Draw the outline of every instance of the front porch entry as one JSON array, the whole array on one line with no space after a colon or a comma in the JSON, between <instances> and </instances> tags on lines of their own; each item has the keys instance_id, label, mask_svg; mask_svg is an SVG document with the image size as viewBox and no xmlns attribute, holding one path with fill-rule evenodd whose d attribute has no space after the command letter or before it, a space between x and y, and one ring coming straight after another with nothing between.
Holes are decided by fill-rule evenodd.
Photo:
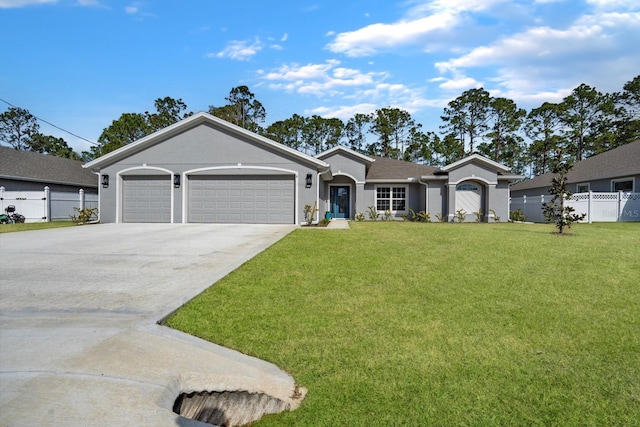
<instances>
[{"instance_id":1,"label":"front porch entry","mask_svg":"<svg viewBox=\"0 0 640 427\"><path fill-rule=\"evenodd\" d=\"M330 186L330 211L333 218L341 218L346 219L350 218L350 186Z\"/></svg>"}]
</instances>

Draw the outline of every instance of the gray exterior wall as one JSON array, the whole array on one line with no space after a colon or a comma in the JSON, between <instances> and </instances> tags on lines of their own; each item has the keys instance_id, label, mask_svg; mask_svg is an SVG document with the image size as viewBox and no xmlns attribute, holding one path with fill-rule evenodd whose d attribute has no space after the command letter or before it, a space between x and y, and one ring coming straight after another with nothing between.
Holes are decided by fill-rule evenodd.
<instances>
[{"instance_id":1,"label":"gray exterior wall","mask_svg":"<svg viewBox=\"0 0 640 427\"><path fill-rule=\"evenodd\" d=\"M477 181L484 184L483 180L488 182L495 183L497 182L497 176L496 171L480 164L472 163L467 163L453 170L449 171L449 183L460 183L463 181Z\"/></svg>"},{"instance_id":2,"label":"gray exterior wall","mask_svg":"<svg viewBox=\"0 0 640 427\"><path fill-rule=\"evenodd\" d=\"M334 153L330 155L321 157L319 158L329 164L334 175L338 175L344 173L351 175L357 182L364 182L366 175L366 165L364 161L340 152L338 153Z\"/></svg>"},{"instance_id":3,"label":"gray exterior wall","mask_svg":"<svg viewBox=\"0 0 640 427\"><path fill-rule=\"evenodd\" d=\"M316 199L317 173L316 166L287 153L281 152L243 136L230 132L224 128L207 123L198 125L169 138L162 140L101 169L99 173L110 175L110 187L101 189L101 222L116 222L116 198L122 196L115 191L121 187L121 175L181 175L181 188L172 188L173 198L173 222L183 222L183 201L187 193L189 171L206 168L233 167L229 169L214 169L196 173L227 175L237 174L246 176L272 174L293 176L290 172L274 171L275 167L298 173L297 188L297 216L299 224L304 221L304 206L308 204L312 205ZM311 172L313 179L312 188L305 188L305 176Z\"/></svg>"}]
</instances>

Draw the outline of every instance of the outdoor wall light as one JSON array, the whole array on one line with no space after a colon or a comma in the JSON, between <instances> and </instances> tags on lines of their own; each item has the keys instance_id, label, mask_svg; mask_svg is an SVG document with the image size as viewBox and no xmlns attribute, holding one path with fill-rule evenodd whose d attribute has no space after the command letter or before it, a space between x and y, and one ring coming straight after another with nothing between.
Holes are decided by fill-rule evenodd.
<instances>
[{"instance_id":1,"label":"outdoor wall light","mask_svg":"<svg viewBox=\"0 0 640 427\"><path fill-rule=\"evenodd\" d=\"M105 174L103 174L101 178L102 179L101 183L103 188L108 188L109 184L109 175Z\"/></svg>"},{"instance_id":2,"label":"outdoor wall light","mask_svg":"<svg viewBox=\"0 0 640 427\"><path fill-rule=\"evenodd\" d=\"M306 176L306 188L310 188L312 185L312 174L310 173L309 172Z\"/></svg>"},{"instance_id":3,"label":"outdoor wall light","mask_svg":"<svg viewBox=\"0 0 640 427\"><path fill-rule=\"evenodd\" d=\"M173 179L173 183L175 188L179 188L180 186L180 175L178 174L174 174Z\"/></svg>"}]
</instances>

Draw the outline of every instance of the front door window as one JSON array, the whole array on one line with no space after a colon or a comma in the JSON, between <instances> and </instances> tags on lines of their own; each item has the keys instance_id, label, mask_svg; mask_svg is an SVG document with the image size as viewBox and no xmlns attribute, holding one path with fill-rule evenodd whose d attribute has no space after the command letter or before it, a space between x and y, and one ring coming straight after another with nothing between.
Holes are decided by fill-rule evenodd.
<instances>
[{"instance_id":1,"label":"front door window","mask_svg":"<svg viewBox=\"0 0 640 427\"><path fill-rule=\"evenodd\" d=\"M331 186L330 189L330 193L331 213L333 218L349 218L350 206L349 186Z\"/></svg>"}]
</instances>

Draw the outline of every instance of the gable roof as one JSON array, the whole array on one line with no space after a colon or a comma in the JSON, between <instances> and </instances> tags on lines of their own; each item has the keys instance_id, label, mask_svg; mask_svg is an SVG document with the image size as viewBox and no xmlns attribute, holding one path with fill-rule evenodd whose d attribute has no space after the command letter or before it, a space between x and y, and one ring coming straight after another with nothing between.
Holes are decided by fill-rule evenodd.
<instances>
[{"instance_id":1,"label":"gable roof","mask_svg":"<svg viewBox=\"0 0 640 427\"><path fill-rule=\"evenodd\" d=\"M375 160L370 167L366 177L366 181L377 180L403 180L408 181L414 178L419 178L420 176L432 174L439 169L435 167L417 164L415 163L376 156L370 156Z\"/></svg>"},{"instance_id":2,"label":"gable roof","mask_svg":"<svg viewBox=\"0 0 640 427\"><path fill-rule=\"evenodd\" d=\"M294 149L223 120L205 112L199 112L189 117L181 120L167 127L153 133L116 150L106 154L83 165L84 168L99 168L113 163L156 143L158 140L171 137L188 129L203 124L212 124L218 127L222 127L231 132L245 137L255 142L304 161L324 170L328 169L329 165L323 161Z\"/></svg>"},{"instance_id":3,"label":"gable roof","mask_svg":"<svg viewBox=\"0 0 640 427\"><path fill-rule=\"evenodd\" d=\"M597 180L636 175L640 175L640 140L638 140L588 158L574 164L567 176L567 183L577 183ZM551 171L534 178L522 181L510 186L511 191L550 187L552 179L554 175Z\"/></svg>"},{"instance_id":4,"label":"gable roof","mask_svg":"<svg viewBox=\"0 0 640 427\"><path fill-rule=\"evenodd\" d=\"M98 179L96 175L82 167L82 161L73 160L34 152L16 150L10 147L0 146L0 177L7 179L12 179L26 181L71 185L90 188L98 188Z\"/></svg>"},{"instance_id":5,"label":"gable roof","mask_svg":"<svg viewBox=\"0 0 640 427\"><path fill-rule=\"evenodd\" d=\"M485 164L491 168L501 172L509 172L510 168L500 163L494 161L478 154L473 154L447 165L442 167L441 170L447 172L457 168L465 164L472 162L477 162Z\"/></svg>"},{"instance_id":6,"label":"gable roof","mask_svg":"<svg viewBox=\"0 0 640 427\"><path fill-rule=\"evenodd\" d=\"M374 162L376 160L371 157L355 151L343 146L338 145L334 147L321 153L316 155L316 158L323 159L335 153L341 152L359 159L369 164Z\"/></svg>"}]
</instances>

